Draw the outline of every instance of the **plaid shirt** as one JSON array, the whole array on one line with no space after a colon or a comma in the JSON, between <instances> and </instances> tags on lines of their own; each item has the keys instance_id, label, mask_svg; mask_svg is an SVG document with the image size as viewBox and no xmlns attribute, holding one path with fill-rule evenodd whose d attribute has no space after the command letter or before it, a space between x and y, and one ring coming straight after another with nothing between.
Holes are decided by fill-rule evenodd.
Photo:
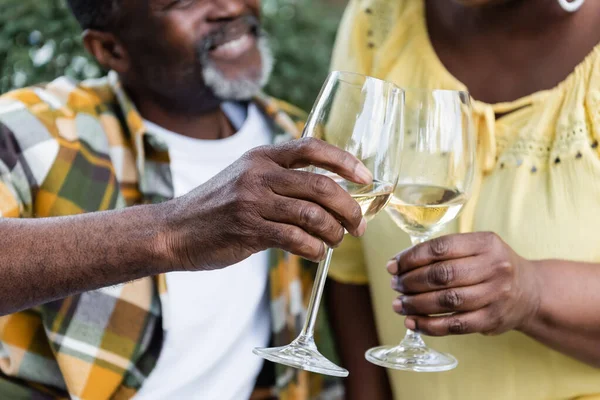
<instances>
[{"instance_id":1,"label":"plaid shirt","mask_svg":"<svg viewBox=\"0 0 600 400\"><path fill-rule=\"evenodd\" d=\"M15 91L0 97L0 217L30 218L64 216L164 201L174 196L167 149L158 139L146 133L141 117L123 90L115 73L110 73L107 78L75 84L64 77L46 85ZM164 275L74 296L0 318L0 398L23 399L71 398L78 399L128 399L135 395L154 366L162 345L162 309L169 299ZM314 274L312 265L282 251L271 250L270 282L273 345L285 345L297 335L305 314ZM333 392L340 388L333 381L324 381L323 377L277 365L277 386L256 391L252 398L304 399L322 396L325 385ZM262 95L254 99L272 123L274 141L290 140L301 133L303 113L286 104Z\"/></svg>"}]
</instances>

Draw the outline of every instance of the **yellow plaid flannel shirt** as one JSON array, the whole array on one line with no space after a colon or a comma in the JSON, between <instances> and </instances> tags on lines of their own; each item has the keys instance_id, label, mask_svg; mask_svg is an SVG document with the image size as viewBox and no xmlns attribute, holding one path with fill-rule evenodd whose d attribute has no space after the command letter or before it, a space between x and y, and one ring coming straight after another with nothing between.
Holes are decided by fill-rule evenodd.
<instances>
[{"instance_id":1,"label":"yellow plaid flannel shirt","mask_svg":"<svg viewBox=\"0 0 600 400\"><path fill-rule=\"evenodd\" d=\"M119 83L117 75L112 71L106 78L78 83L62 78L45 85L18 90L0 97L0 217L31 218L51 217L122 208L138 204L159 202L173 197L168 151L162 142L146 133L141 117ZM0 398L31 399L127 399L133 397L155 365L162 343L161 305L169 300L164 275L74 296L0 318ZM292 340L301 328L314 276L312 265L284 252L273 250L271 254L270 282L273 345L283 345ZM315 375L277 365L276 386L255 391L254 398L302 399L332 397L323 394L326 387L331 394L339 391L338 384ZM300 135L304 114L291 106L260 94L255 101L272 122L274 141L290 140Z\"/></svg>"}]
</instances>

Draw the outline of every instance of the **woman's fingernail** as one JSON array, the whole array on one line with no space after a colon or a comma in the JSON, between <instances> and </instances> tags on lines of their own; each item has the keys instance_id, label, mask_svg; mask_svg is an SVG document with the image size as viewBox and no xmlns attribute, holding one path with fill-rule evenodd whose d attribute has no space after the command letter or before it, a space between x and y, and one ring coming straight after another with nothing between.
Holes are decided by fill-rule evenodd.
<instances>
[{"instance_id":1,"label":"woman's fingernail","mask_svg":"<svg viewBox=\"0 0 600 400\"><path fill-rule=\"evenodd\" d=\"M393 308L396 313L402 314L402 301L399 299L395 299L392 304Z\"/></svg>"},{"instance_id":2,"label":"woman's fingernail","mask_svg":"<svg viewBox=\"0 0 600 400\"><path fill-rule=\"evenodd\" d=\"M405 326L407 329L414 330L416 329L416 322L414 319L408 318L406 319L405 320Z\"/></svg>"},{"instance_id":3,"label":"woman's fingernail","mask_svg":"<svg viewBox=\"0 0 600 400\"><path fill-rule=\"evenodd\" d=\"M394 275L397 274L398 270L397 263L395 259L393 259L387 262L386 268L389 273Z\"/></svg>"}]
</instances>

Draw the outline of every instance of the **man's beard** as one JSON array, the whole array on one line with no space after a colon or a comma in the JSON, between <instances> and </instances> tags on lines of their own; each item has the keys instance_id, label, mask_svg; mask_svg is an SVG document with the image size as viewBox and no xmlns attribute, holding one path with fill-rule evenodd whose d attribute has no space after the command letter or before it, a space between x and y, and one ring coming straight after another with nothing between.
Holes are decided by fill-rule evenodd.
<instances>
[{"instance_id":1,"label":"man's beard","mask_svg":"<svg viewBox=\"0 0 600 400\"><path fill-rule=\"evenodd\" d=\"M215 64L205 54L202 58L202 72L204 83L213 93L219 100L248 100L257 95L268 82L272 72L274 64L274 58L270 47L268 38L266 34L260 32L257 36L257 47L259 51L261 62L261 68L260 75L256 78L246 78L232 79L225 77Z\"/></svg>"}]
</instances>

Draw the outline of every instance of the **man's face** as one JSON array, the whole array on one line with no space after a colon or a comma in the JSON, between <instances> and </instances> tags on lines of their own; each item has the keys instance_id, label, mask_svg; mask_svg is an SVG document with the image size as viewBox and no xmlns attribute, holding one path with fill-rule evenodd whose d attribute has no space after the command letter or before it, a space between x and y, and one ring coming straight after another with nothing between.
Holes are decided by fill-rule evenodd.
<instances>
[{"instance_id":1,"label":"man's face","mask_svg":"<svg viewBox=\"0 0 600 400\"><path fill-rule=\"evenodd\" d=\"M219 100L248 99L258 92L268 79L273 63L266 38L260 29L259 10L259 0L124 0L130 20L119 35L132 59L128 80L133 80L138 87L142 85L157 95L173 101L205 101L207 97Z\"/></svg>"}]
</instances>

